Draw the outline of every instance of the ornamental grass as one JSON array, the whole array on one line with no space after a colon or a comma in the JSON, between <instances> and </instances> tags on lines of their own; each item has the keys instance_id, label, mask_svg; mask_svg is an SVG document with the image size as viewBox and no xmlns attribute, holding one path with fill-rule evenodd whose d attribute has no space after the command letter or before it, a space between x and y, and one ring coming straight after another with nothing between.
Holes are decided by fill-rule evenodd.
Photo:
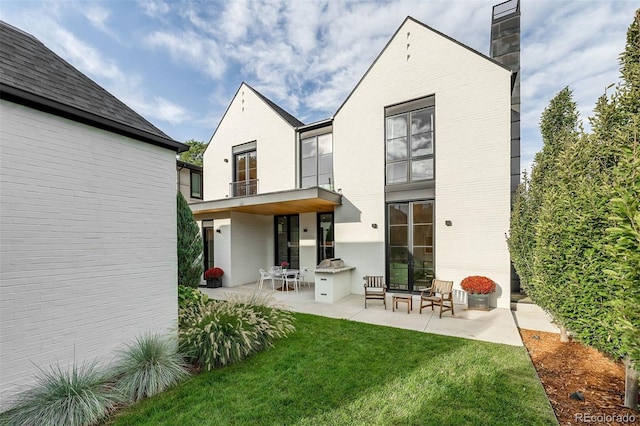
<instances>
[{"instance_id":1,"label":"ornamental grass","mask_svg":"<svg viewBox=\"0 0 640 426\"><path fill-rule=\"evenodd\" d=\"M116 364L113 368L112 373L117 378L116 389L124 395L129 401L134 402L146 397L152 396L186 379L190 375L187 371L188 365L181 354L177 353L177 343L159 335L145 334L124 349L119 351L119 355Z\"/></svg>"},{"instance_id":2,"label":"ornamental grass","mask_svg":"<svg viewBox=\"0 0 640 426\"><path fill-rule=\"evenodd\" d=\"M74 363L71 367L63 368L58 363L47 369L41 369L36 376L36 383L32 386L16 396L11 409L0 416L0 424L7 425L59 425L78 426L95 424L103 419L119 404L123 402L122 395L111 386L109 376L94 363L78 365Z\"/></svg>"},{"instance_id":3,"label":"ornamental grass","mask_svg":"<svg viewBox=\"0 0 640 426\"><path fill-rule=\"evenodd\" d=\"M272 296L254 293L243 296L234 296L228 301L215 301L192 303L179 311L179 333L180 351L190 358L197 366L205 370L209 370L229 364L238 362L272 344L275 340L286 336L295 330L291 313L278 308Z\"/></svg>"}]
</instances>

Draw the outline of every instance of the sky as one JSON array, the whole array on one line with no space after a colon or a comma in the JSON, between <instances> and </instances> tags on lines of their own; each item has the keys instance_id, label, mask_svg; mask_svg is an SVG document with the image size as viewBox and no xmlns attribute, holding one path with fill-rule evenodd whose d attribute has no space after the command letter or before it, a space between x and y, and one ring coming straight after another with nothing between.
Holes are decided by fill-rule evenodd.
<instances>
[{"instance_id":1,"label":"sky","mask_svg":"<svg viewBox=\"0 0 640 426\"><path fill-rule=\"evenodd\" d=\"M306 124L332 116L406 17L410 16L484 54L489 55L492 6L501 0L397 0L393 1L237 0L220 1L116 0L70 1L0 0L0 19L35 36L48 47L121 100L174 139L180 141L193 139L208 142L240 84L245 81ZM570 86L586 129L596 101L610 84L620 82L618 55L624 50L627 30L639 5L636 0L521 0L521 169L529 171L534 155L542 146L539 130L540 115L554 95L566 86Z\"/></svg>"}]
</instances>

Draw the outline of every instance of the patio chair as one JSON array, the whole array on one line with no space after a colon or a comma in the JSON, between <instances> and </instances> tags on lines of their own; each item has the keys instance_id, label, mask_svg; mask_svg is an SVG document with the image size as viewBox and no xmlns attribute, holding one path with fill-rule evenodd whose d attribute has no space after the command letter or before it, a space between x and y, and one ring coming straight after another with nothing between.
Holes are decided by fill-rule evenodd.
<instances>
[{"instance_id":1,"label":"patio chair","mask_svg":"<svg viewBox=\"0 0 640 426\"><path fill-rule=\"evenodd\" d=\"M297 272L288 272L284 274L283 291L289 291L289 284L292 283L295 291L298 292L299 288L299 271L295 271Z\"/></svg>"},{"instance_id":2,"label":"patio chair","mask_svg":"<svg viewBox=\"0 0 640 426\"><path fill-rule=\"evenodd\" d=\"M265 271L265 270L261 268L259 269L260 277L258 283L258 289L261 291L263 288L264 281L270 280L272 284L272 290L275 290L275 287L274 278L270 273Z\"/></svg>"},{"instance_id":3,"label":"patio chair","mask_svg":"<svg viewBox=\"0 0 640 426\"><path fill-rule=\"evenodd\" d=\"M308 267L301 267L299 275L299 285L306 284L309 288L311 287L311 283L310 282L306 280L306 275L308 272Z\"/></svg>"},{"instance_id":4,"label":"patio chair","mask_svg":"<svg viewBox=\"0 0 640 426\"><path fill-rule=\"evenodd\" d=\"M432 286L421 291L420 300L420 315L424 307L432 306L432 312L435 306L439 306L440 310L439 317L442 318L442 313L450 310L454 317L454 308L452 286L453 288L453 281L446 281L434 279L432 282Z\"/></svg>"},{"instance_id":5,"label":"patio chair","mask_svg":"<svg viewBox=\"0 0 640 426\"><path fill-rule=\"evenodd\" d=\"M367 299L373 299L382 300L386 311L386 284L383 276L364 276L365 304L365 310L367 307Z\"/></svg>"}]
</instances>

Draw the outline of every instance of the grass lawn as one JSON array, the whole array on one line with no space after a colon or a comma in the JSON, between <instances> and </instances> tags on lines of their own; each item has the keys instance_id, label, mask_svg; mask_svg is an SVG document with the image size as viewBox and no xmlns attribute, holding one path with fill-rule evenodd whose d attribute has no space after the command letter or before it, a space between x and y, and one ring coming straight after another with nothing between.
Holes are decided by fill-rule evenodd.
<instances>
[{"instance_id":1,"label":"grass lawn","mask_svg":"<svg viewBox=\"0 0 640 426\"><path fill-rule=\"evenodd\" d=\"M455 425L520 425L557 424L544 392L524 347L515 347L303 314L295 314L297 331L287 338L276 342L275 346L241 363L196 376L179 386L127 409L111 421L113 425L350 425L419 425L432 424Z\"/></svg>"}]
</instances>

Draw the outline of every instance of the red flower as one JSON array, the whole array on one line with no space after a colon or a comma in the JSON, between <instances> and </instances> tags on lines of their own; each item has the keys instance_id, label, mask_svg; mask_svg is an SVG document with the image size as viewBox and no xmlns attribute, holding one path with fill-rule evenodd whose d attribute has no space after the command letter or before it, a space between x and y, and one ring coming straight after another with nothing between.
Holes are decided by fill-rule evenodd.
<instances>
[{"instance_id":1,"label":"red flower","mask_svg":"<svg viewBox=\"0 0 640 426\"><path fill-rule=\"evenodd\" d=\"M285 261L281 262L281 267L283 268L287 268L289 265L289 263Z\"/></svg>"},{"instance_id":2,"label":"red flower","mask_svg":"<svg viewBox=\"0 0 640 426\"><path fill-rule=\"evenodd\" d=\"M496 289L496 285L494 281L489 278L482 276L469 276L462 280L461 285L462 289L469 293L476 294L486 294L493 293Z\"/></svg>"},{"instance_id":3,"label":"red flower","mask_svg":"<svg viewBox=\"0 0 640 426\"><path fill-rule=\"evenodd\" d=\"M221 277L224 273L222 269L218 267L207 269L204 274L205 279L209 279L213 278L216 279Z\"/></svg>"}]
</instances>

